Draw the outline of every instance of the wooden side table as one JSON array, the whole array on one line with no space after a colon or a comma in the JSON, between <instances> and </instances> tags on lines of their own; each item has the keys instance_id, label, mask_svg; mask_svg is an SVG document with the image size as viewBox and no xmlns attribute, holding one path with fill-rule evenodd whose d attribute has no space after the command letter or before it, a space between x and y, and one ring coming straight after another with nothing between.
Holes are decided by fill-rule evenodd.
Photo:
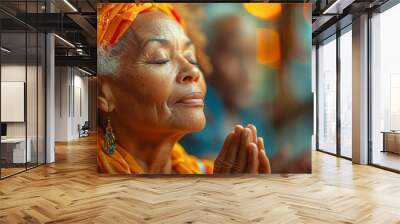
<instances>
[{"instance_id":1,"label":"wooden side table","mask_svg":"<svg viewBox=\"0 0 400 224\"><path fill-rule=\"evenodd\" d=\"M380 133L383 133L383 151L381 152L390 152L398 154L400 154L400 131L384 131Z\"/></svg>"}]
</instances>

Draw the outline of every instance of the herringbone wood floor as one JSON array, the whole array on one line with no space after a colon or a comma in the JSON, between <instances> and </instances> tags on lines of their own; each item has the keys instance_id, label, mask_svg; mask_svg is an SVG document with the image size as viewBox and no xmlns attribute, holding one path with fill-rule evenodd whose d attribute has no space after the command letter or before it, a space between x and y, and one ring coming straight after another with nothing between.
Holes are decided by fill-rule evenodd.
<instances>
[{"instance_id":1,"label":"herringbone wood floor","mask_svg":"<svg viewBox=\"0 0 400 224\"><path fill-rule=\"evenodd\" d=\"M55 164L40 167L7 179L0 181L0 223L177 223L386 223L400 223L400 175L368 166L351 165L351 162L318 152L313 152L313 175L290 175L286 177L278 175L254 177L216 178L187 177L183 178L159 178L120 176L109 177L97 175L95 160L95 141L92 137L86 139L66 144L58 144Z\"/></svg>"}]
</instances>

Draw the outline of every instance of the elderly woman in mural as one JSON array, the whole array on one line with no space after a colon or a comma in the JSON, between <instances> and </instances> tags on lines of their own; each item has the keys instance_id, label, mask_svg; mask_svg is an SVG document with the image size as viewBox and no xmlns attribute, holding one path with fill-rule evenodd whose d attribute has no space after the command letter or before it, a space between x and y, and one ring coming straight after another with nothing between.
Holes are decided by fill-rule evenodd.
<instances>
[{"instance_id":1,"label":"elderly woman in mural","mask_svg":"<svg viewBox=\"0 0 400 224\"><path fill-rule=\"evenodd\" d=\"M103 173L146 174L197 174L238 173L270 173L269 161L264 148L263 138L257 136L257 131L255 125L236 125L227 136L215 161L202 160L188 154L178 142L183 136L189 133L202 130L205 126L204 105L203 99L206 92L206 86L203 74L196 57L195 46L187 34L184 22L170 4L142 3L101 4L98 17L98 79L99 89L98 102L102 130L98 133L98 170Z\"/></svg>"}]
</instances>

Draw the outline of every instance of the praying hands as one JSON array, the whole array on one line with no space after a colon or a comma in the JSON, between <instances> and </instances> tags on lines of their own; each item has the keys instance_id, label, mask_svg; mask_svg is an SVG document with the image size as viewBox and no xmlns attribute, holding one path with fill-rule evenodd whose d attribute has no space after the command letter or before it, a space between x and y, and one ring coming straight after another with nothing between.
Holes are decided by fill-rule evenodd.
<instances>
[{"instance_id":1,"label":"praying hands","mask_svg":"<svg viewBox=\"0 0 400 224\"><path fill-rule=\"evenodd\" d=\"M266 155L263 138L257 136L257 131L255 125L250 124L245 127L236 124L234 131L230 132L227 136L220 152L214 163L214 168L213 173L216 174L240 173L263 174L271 173L270 163L267 155Z\"/></svg>"}]
</instances>

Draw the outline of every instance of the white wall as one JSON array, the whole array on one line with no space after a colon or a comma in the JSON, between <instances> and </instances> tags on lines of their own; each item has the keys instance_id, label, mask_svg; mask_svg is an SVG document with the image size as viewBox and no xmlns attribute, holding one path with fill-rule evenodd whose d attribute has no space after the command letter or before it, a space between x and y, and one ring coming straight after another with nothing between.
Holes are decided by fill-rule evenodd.
<instances>
[{"instance_id":1,"label":"white wall","mask_svg":"<svg viewBox=\"0 0 400 224\"><path fill-rule=\"evenodd\" d=\"M76 75L76 73L75 72L74 79L74 84L73 82L74 88L73 96L74 102L74 106L72 115L72 126L71 135L75 138L79 136L77 125L78 127L78 124L83 125L85 121L88 121L88 104L89 106L88 99L88 79L87 77L83 77L80 75Z\"/></svg>"},{"instance_id":2,"label":"white wall","mask_svg":"<svg viewBox=\"0 0 400 224\"><path fill-rule=\"evenodd\" d=\"M22 82L26 83L26 105L22 109L24 114L26 109L27 120L22 122L6 122L7 126L7 138L25 138L25 134L29 140L31 150L32 160L34 163L38 157L40 163L44 162L44 150L45 145L44 138L45 133L44 128L45 123L44 116L44 84L43 80L44 76L41 66L31 65L25 66L25 64L3 64L1 67L1 81L18 82ZM11 108L1 108L1 110L8 110ZM7 97L6 95L1 97Z\"/></svg>"},{"instance_id":3,"label":"white wall","mask_svg":"<svg viewBox=\"0 0 400 224\"><path fill-rule=\"evenodd\" d=\"M6 64L1 66L1 81L11 81L26 82L25 77L27 68L28 75L32 74L36 74L36 67L28 65L26 69L25 65L11 64ZM7 137L25 137L25 122L7 122ZM29 98L36 98L36 89L28 88L27 97L28 97L27 102L35 101ZM33 119L36 123L36 114L28 113L28 122L33 121ZM29 84L36 85L36 80L33 84L29 76ZM33 106L36 108L36 103L35 105L27 105L32 107ZM1 110L5 110L8 108L1 108ZM34 115L34 117L30 117L30 115ZM33 125L28 125L29 127ZM28 91L32 90L33 92ZM29 134L29 129L28 132Z\"/></svg>"},{"instance_id":4,"label":"white wall","mask_svg":"<svg viewBox=\"0 0 400 224\"><path fill-rule=\"evenodd\" d=\"M2 65L1 68L1 81L18 81L25 82L25 63L24 65L20 65L16 64L13 65L9 64L11 65ZM23 122L14 122L10 123L7 123L7 137L25 137L25 123ZM1 110L7 109L5 108L1 108Z\"/></svg>"},{"instance_id":5,"label":"white wall","mask_svg":"<svg viewBox=\"0 0 400 224\"><path fill-rule=\"evenodd\" d=\"M68 139L69 126L68 121L69 113L68 108L69 110L69 105L68 101L70 96L68 96L70 79L69 75L69 68L65 67L56 67L55 70L55 114L54 112L55 118L55 141L67 141Z\"/></svg>"},{"instance_id":6,"label":"white wall","mask_svg":"<svg viewBox=\"0 0 400 224\"><path fill-rule=\"evenodd\" d=\"M79 138L78 128L78 124L83 125L88 119L88 78L76 68L68 67L56 67L56 80L55 103L55 141L67 141Z\"/></svg>"}]
</instances>

